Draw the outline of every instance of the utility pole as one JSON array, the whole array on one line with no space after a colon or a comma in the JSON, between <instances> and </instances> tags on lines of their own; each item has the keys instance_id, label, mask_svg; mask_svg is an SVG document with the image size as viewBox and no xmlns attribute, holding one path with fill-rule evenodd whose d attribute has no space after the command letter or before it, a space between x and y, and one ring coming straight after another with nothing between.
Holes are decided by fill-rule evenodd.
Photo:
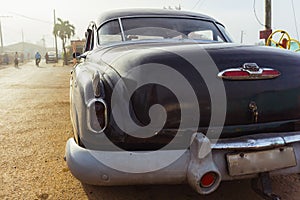
<instances>
[{"instance_id":1,"label":"utility pole","mask_svg":"<svg viewBox=\"0 0 300 200\"><path fill-rule=\"evenodd\" d=\"M24 35L23 28L21 32L22 36L22 43L24 43Z\"/></svg>"},{"instance_id":2,"label":"utility pole","mask_svg":"<svg viewBox=\"0 0 300 200\"><path fill-rule=\"evenodd\" d=\"M22 51L24 55L24 35L23 28L21 34L22 32Z\"/></svg>"},{"instance_id":3,"label":"utility pole","mask_svg":"<svg viewBox=\"0 0 300 200\"><path fill-rule=\"evenodd\" d=\"M241 34L241 40L240 42L242 45L243 41L244 31L242 29Z\"/></svg>"},{"instance_id":4,"label":"utility pole","mask_svg":"<svg viewBox=\"0 0 300 200\"><path fill-rule=\"evenodd\" d=\"M265 0L265 30L260 31L260 37L258 38L263 39L265 39L265 44L267 44L268 37L272 34L272 5L271 0Z\"/></svg>"},{"instance_id":5,"label":"utility pole","mask_svg":"<svg viewBox=\"0 0 300 200\"><path fill-rule=\"evenodd\" d=\"M271 0L265 0L265 30L271 30L272 24L272 13ZM265 39L265 42L267 42L267 39Z\"/></svg>"},{"instance_id":6,"label":"utility pole","mask_svg":"<svg viewBox=\"0 0 300 200\"><path fill-rule=\"evenodd\" d=\"M58 36L54 35L55 39L55 45L56 57L56 61L58 61L58 54L57 41L57 37ZM56 23L56 19L55 8L54 10L54 27Z\"/></svg>"},{"instance_id":7,"label":"utility pole","mask_svg":"<svg viewBox=\"0 0 300 200\"><path fill-rule=\"evenodd\" d=\"M4 49L3 44L3 39L2 30L1 21L1 17L0 19L0 32L1 46L1 53L3 53L3 47Z\"/></svg>"},{"instance_id":8,"label":"utility pole","mask_svg":"<svg viewBox=\"0 0 300 200\"><path fill-rule=\"evenodd\" d=\"M0 34L1 48L1 53L3 53L3 48L4 50L3 43L3 38L2 31L1 18L6 18L11 17L13 16L0 16Z\"/></svg>"},{"instance_id":9,"label":"utility pole","mask_svg":"<svg viewBox=\"0 0 300 200\"><path fill-rule=\"evenodd\" d=\"M45 52L42 53L46 53L47 49L46 51L46 43L45 36L44 34L42 38L43 48Z\"/></svg>"}]
</instances>

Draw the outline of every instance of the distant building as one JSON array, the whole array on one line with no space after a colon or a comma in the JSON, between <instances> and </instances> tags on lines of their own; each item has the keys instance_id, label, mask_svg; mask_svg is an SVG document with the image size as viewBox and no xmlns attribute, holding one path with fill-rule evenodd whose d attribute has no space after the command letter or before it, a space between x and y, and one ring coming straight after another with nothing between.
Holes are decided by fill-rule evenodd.
<instances>
[{"instance_id":1,"label":"distant building","mask_svg":"<svg viewBox=\"0 0 300 200\"><path fill-rule=\"evenodd\" d=\"M85 42L87 41L83 40L71 40L71 49L69 49L73 52L70 52L71 54L76 53L80 53L80 54L84 53L85 46ZM73 63L75 64L76 63L76 59L73 59Z\"/></svg>"},{"instance_id":2,"label":"distant building","mask_svg":"<svg viewBox=\"0 0 300 200\"><path fill-rule=\"evenodd\" d=\"M4 53L18 52L19 54L23 53L24 57L24 59L33 59L36 52L38 51L42 56L46 54L47 51L50 51L54 49L55 48L46 48L42 46L30 43L25 42L21 42L19 43L18 43L10 45L4 47Z\"/></svg>"}]
</instances>

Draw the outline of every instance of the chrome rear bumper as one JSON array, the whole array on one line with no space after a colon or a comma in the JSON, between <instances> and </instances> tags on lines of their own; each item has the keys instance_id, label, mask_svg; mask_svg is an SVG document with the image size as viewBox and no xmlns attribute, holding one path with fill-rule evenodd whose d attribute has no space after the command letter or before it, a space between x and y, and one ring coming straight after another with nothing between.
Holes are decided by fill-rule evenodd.
<instances>
[{"instance_id":1,"label":"chrome rear bumper","mask_svg":"<svg viewBox=\"0 0 300 200\"><path fill-rule=\"evenodd\" d=\"M274 133L260 134L254 135L235 138L226 139L222 139L218 140L216 144L212 145L212 149L219 150L253 150L267 148L267 149L272 148L284 146L293 143L300 142L300 132L292 132L288 133Z\"/></svg>"},{"instance_id":2,"label":"chrome rear bumper","mask_svg":"<svg viewBox=\"0 0 300 200\"><path fill-rule=\"evenodd\" d=\"M268 168L269 164L260 163L262 172L269 171L271 175L282 174L300 173L300 132L294 132L292 133L259 134L252 136L230 139L225 139L219 140L217 144L211 144L211 141L201 133L196 133L189 150L181 150L182 156L177 160L166 167L155 171L151 171L144 173L133 173L123 172L109 167L100 160L103 159L109 159L120 166L125 165L131 165L136 169L147 169L151 163L160 162L166 162L168 156L173 153L178 153L178 150L161 151L155 156L149 156L142 161L134 158L134 152L117 152L97 151L85 149L77 145L73 138L68 140L66 148L66 162L72 174L81 181L88 184L99 185L127 185L150 184L176 184L187 183L196 190L199 194L207 194L216 190L222 180L233 180L256 177L258 173L231 176L228 169L228 162L225 157L231 153L236 153L263 151L287 146L293 148L295 159L295 166L291 166L291 163L285 167L271 171ZM215 182L209 187L201 187L200 180L206 172L212 172L217 175Z\"/></svg>"}]
</instances>

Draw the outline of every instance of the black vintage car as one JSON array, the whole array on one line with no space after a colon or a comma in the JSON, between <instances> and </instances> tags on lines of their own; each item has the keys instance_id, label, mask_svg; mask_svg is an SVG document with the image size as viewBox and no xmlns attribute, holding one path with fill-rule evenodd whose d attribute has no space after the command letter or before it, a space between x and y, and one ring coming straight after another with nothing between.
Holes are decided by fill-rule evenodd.
<instances>
[{"instance_id":1,"label":"black vintage car","mask_svg":"<svg viewBox=\"0 0 300 200\"><path fill-rule=\"evenodd\" d=\"M136 9L138 10L119 10L103 13L97 22L91 22L87 30L85 53L75 55L79 61L72 71L70 85L71 118L74 130L74 137L68 140L66 150L66 160L72 174L81 181L89 184L102 185L155 184L170 184L189 183L199 194L207 194L216 190L222 180L234 180L248 178L255 178L263 184L261 192L264 197L277 198L267 189L270 183L269 176L278 174L299 173L300 149L300 81L300 54L271 47L247 46L233 43L222 24L210 17L201 14L181 11Z\"/></svg>"}]
</instances>

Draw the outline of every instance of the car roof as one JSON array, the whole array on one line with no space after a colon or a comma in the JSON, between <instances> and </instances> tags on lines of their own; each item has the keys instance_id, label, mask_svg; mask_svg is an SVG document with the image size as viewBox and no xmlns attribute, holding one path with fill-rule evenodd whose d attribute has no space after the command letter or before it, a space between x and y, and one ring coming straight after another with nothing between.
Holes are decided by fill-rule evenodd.
<instances>
[{"instance_id":1,"label":"car roof","mask_svg":"<svg viewBox=\"0 0 300 200\"><path fill-rule=\"evenodd\" d=\"M97 21L97 27L98 27L103 23L109 20L117 18L128 17L157 16L166 17L170 16L179 17L191 17L200 18L217 22L216 20L209 16L198 13L186 11L171 10L165 9L141 9L135 8L137 9L125 9L113 10L105 12L103 12L100 16Z\"/></svg>"}]
</instances>

